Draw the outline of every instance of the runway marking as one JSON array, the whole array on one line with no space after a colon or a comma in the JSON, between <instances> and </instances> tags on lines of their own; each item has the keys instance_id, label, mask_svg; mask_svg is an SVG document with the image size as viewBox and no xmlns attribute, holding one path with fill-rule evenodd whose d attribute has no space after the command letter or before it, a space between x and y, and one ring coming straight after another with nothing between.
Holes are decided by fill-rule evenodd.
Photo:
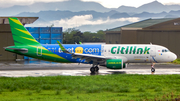
<instances>
[{"instance_id":1,"label":"runway marking","mask_svg":"<svg viewBox=\"0 0 180 101\"><path fill-rule=\"evenodd\" d=\"M89 76L91 75L89 70L29 70L25 71L0 71L0 76L3 77L25 77L30 76L34 77L43 76L56 76L60 75L69 76ZM148 75L152 74L150 70L151 69L135 69L137 70L131 69L116 70L112 70L106 69L108 70L100 70L98 74L99 75L116 74L117 74L121 75L125 73L126 74L148 74ZM155 71L154 75L167 74L180 74L180 73L179 69L156 69L156 73Z\"/></svg>"}]
</instances>

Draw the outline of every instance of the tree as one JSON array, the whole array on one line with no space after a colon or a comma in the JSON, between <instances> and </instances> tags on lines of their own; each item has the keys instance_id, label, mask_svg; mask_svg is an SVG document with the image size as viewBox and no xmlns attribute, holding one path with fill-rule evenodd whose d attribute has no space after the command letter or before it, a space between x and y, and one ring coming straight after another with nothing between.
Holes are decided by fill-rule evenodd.
<instances>
[{"instance_id":1,"label":"tree","mask_svg":"<svg viewBox=\"0 0 180 101\"><path fill-rule=\"evenodd\" d=\"M97 33L86 32L82 33L82 32L74 28L70 28L68 29L64 32L63 33L64 37L63 40L64 44L74 44L75 42L78 43L81 41L82 42L105 42L105 33L101 30L97 31Z\"/></svg>"},{"instance_id":2,"label":"tree","mask_svg":"<svg viewBox=\"0 0 180 101\"><path fill-rule=\"evenodd\" d=\"M105 42L105 34L103 30L99 30L98 32L97 30L97 37L100 38L100 42Z\"/></svg>"},{"instance_id":3,"label":"tree","mask_svg":"<svg viewBox=\"0 0 180 101\"><path fill-rule=\"evenodd\" d=\"M82 32L74 28L70 28L68 29L64 32L63 33L64 38L63 39L64 44L74 44L76 42L82 41L83 37L83 33L80 33Z\"/></svg>"}]
</instances>

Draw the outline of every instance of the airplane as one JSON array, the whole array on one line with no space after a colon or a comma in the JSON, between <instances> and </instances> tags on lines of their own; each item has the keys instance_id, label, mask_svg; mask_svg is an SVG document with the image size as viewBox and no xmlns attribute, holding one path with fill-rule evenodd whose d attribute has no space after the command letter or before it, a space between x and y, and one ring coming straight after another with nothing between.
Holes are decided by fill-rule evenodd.
<instances>
[{"instance_id":1,"label":"airplane","mask_svg":"<svg viewBox=\"0 0 180 101\"><path fill-rule=\"evenodd\" d=\"M150 44L97 44L93 45L79 44L61 44L58 40L57 43L59 44L41 44L34 39L33 37L21 23L18 19L19 18L11 17L10 16L9 21L11 30L14 42L14 46L9 46L5 47L5 51L7 51L26 56L42 60L64 63L77 63L92 64L92 66L90 69L91 73L95 73L99 71L99 67L97 66L104 66L108 68L109 69L121 69L126 68L128 63L152 63L151 70L153 72L155 72L154 64L157 63L169 62L173 61L178 58L177 57L173 52L169 51L166 47L158 45Z\"/></svg>"}]
</instances>

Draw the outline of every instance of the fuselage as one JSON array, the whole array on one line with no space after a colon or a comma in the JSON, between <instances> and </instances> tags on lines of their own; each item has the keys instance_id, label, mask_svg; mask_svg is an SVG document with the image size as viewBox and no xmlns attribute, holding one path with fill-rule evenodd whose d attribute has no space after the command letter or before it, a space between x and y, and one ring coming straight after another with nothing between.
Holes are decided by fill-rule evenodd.
<instances>
[{"instance_id":1,"label":"fuselage","mask_svg":"<svg viewBox=\"0 0 180 101\"><path fill-rule=\"evenodd\" d=\"M102 56L104 56L111 59L124 59L122 60L126 63L148 63L157 62L155 63L169 62L174 61L177 57L174 53L170 52L167 48L159 45L141 44L140 45L136 44L102 44L94 45L72 44L64 44L63 46L70 52L72 53L87 54ZM84 60L79 59L81 58L72 58L71 54L63 53L60 48L58 44L51 44L53 45L47 44L43 44L42 46L46 48L48 51L52 52L65 59L73 63L88 63ZM43 57L43 54L41 53L42 48L38 46L37 51L37 56L39 57ZM56 62L61 62L58 60L53 60Z\"/></svg>"}]
</instances>

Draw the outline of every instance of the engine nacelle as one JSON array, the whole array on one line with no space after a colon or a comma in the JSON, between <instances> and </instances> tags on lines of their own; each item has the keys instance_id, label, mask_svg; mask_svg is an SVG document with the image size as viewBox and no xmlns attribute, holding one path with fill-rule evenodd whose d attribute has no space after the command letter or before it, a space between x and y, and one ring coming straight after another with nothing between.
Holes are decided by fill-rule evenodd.
<instances>
[{"instance_id":1,"label":"engine nacelle","mask_svg":"<svg viewBox=\"0 0 180 101\"><path fill-rule=\"evenodd\" d=\"M122 69L127 67L127 64L122 62L124 61L121 59L109 59L107 60L106 61L106 67L110 69Z\"/></svg>"}]
</instances>

